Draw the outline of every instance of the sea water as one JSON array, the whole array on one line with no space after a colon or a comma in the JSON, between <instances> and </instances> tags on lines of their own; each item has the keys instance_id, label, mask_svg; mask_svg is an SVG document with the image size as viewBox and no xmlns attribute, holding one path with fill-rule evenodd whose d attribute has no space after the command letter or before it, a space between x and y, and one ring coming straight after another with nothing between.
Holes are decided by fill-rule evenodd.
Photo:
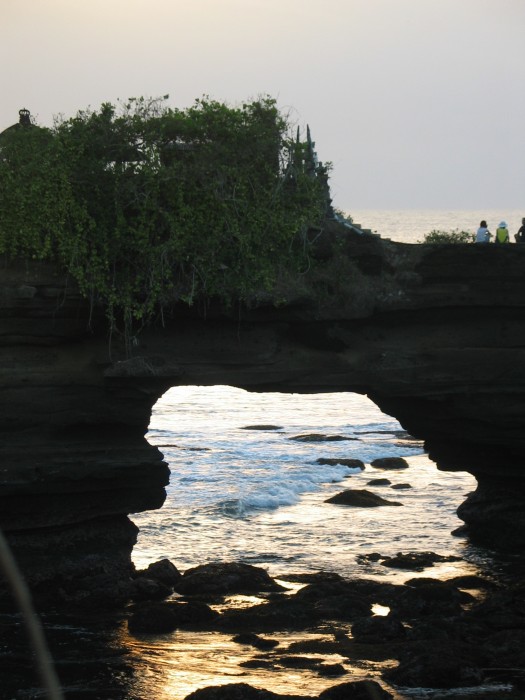
<instances>
[{"instance_id":1,"label":"sea water","mask_svg":"<svg viewBox=\"0 0 525 700\"><path fill-rule=\"evenodd\" d=\"M133 554L138 569L166 557L182 571L211 561L239 561L261 567L282 582L291 574L322 571L399 583L418 575L444 579L485 570L487 554L451 532L461 525L455 509L475 487L475 479L467 472L441 472L425 453L423 444L406 433L396 419L381 412L366 396L346 392L309 395L270 393L257 394L227 386L171 388L155 405L147 438L163 452L172 474L162 509L131 516L141 531ZM334 683L306 670L247 668L240 664L250 661L254 651L234 643L229 635L180 631L150 639L125 635L124 642L135 671L127 692L130 698L182 699L197 688L241 682L283 694L295 693L315 696ZM421 553L429 551L452 559L418 572L389 568L369 554ZM397 504L373 508L357 508L327 503L328 498L346 489L367 489ZM342 680L379 679L382 667L391 663L352 662L329 654L324 662L343 663L349 674ZM282 650L292 643L312 639L312 633L272 633ZM404 457L407 468L386 471L371 464L381 457ZM394 692L394 698L438 698L429 690ZM339 465L337 459L360 459L364 468ZM382 487L369 482L379 479L388 480ZM245 599L231 604L249 604ZM320 463L329 458L336 464Z\"/></svg>"},{"instance_id":2,"label":"sea water","mask_svg":"<svg viewBox=\"0 0 525 700\"><path fill-rule=\"evenodd\" d=\"M494 234L500 222L505 220L509 229L511 240L520 227L522 219L525 215L525 210L506 209L470 210L354 210L350 209L346 213L352 218L354 222L386 239L400 242L411 243L423 242L425 235L434 230L449 232L456 230L475 233L481 220L486 220L490 232Z\"/></svg>"},{"instance_id":3,"label":"sea water","mask_svg":"<svg viewBox=\"0 0 525 700\"><path fill-rule=\"evenodd\" d=\"M265 567L272 575L281 576L288 572L328 570L343 574L403 578L378 563L369 563L366 555L374 552L388 557L398 552L434 550L437 554L458 556L462 561L441 566L452 574L471 569L472 552L464 540L450 535L461 524L455 510L476 484L470 474L441 472L424 452L423 445L406 434L396 419L381 412L367 397L347 392L310 395L269 393L257 394L231 387L180 387L169 390L155 406L147 438L162 451L172 473L163 509L131 516L141 530L133 558L138 568L165 557L182 570L211 561L241 561ZM402 506L359 509L325 503L332 495L349 488L370 490ZM409 468L387 472L372 465L372 461L385 457L404 457ZM327 459L359 459L365 468L319 463ZM390 483L382 486L369 485L376 478L387 478Z\"/></svg>"}]
</instances>

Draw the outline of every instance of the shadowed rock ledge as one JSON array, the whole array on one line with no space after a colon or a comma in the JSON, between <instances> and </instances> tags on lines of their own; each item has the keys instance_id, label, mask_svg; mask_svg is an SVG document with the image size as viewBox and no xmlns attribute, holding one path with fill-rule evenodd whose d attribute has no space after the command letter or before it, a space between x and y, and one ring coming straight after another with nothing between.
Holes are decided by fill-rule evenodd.
<instances>
[{"instance_id":1,"label":"shadowed rock ledge","mask_svg":"<svg viewBox=\"0 0 525 700\"><path fill-rule=\"evenodd\" d=\"M470 471L480 486L459 510L472 538L491 546L523 550L525 543L523 500L525 489L525 246L407 245L353 233L330 222L318 238L313 253L318 261L307 275L281 279L273 297L260 296L249 305L229 311L209 303L206 309L172 305L160 323L143 330L136 339L132 357L126 357L109 338L103 311L79 296L73 281L54 268L38 262L2 261L0 272L0 371L1 375L0 522L39 602L94 600L98 593L110 604L126 597L126 582L133 570L130 557L137 533L127 514L161 507L169 474L160 452L144 440L153 404L170 386L227 384L253 391L312 392L354 391L367 394L382 410L396 417L407 431L421 440L441 469Z\"/></svg>"}]
</instances>

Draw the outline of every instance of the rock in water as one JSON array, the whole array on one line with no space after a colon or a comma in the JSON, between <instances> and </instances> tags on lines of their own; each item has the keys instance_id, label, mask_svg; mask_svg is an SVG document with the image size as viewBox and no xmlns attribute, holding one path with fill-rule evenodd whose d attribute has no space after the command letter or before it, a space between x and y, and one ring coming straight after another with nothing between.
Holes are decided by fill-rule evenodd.
<instances>
[{"instance_id":1,"label":"rock in water","mask_svg":"<svg viewBox=\"0 0 525 700\"><path fill-rule=\"evenodd\" d=\"M402 506L402 503L385 499L378 495L367 490L353 489L348 489L333 496L325 501L327 503L332 503L357 507Z\"/></svg>"}]
</instances>

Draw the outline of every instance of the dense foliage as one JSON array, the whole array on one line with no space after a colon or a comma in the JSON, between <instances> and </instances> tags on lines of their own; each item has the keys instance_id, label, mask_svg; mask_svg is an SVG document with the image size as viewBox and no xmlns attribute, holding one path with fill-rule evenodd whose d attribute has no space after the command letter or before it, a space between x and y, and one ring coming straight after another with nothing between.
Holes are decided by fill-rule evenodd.
<instances>
[{"instance_id":1,"label":"dense foliage","mask_svg":"<svg viewBox=\"0 0 525 700\"><path fill-rule=\"evenodd\" d=\"M468 231L460 231L459 228L451 231L433 230L429 233L425 234L424 238L422 242L425 243L437 244L444 243L473 243L476 235Z\"/></svg>"},{"instance_id":2,"label":"dense foliage","mask_svg":"<svg viewBox=\"0 0 525 700\"><path fill-rule=\"evenodd\" d=\"M326 169L307 161L311 144L292 137L289 124L269 97L233 107L205 98L184 111L166 107L164 99L148 100L140 98L119 106L104 103L98 111L85 111L57 122L51 130L34 127L8 129L0 142L0 254L58 261L76 278L83 293L104 304L114 325L126 329L149 320L165 304L180 298L190 304L197 298L247 299L257 290L271 285L280 267L304 265L305 248L299 235L308 224L318 223L326 206Z\"/></svg>"}]
</instances>

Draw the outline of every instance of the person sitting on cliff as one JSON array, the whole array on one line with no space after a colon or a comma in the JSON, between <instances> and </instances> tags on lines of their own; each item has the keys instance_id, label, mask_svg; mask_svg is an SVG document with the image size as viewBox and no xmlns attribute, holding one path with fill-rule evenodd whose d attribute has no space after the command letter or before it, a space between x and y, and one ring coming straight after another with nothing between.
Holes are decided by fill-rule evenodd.
<instances>
[{"instance_id":1,"label":"person sitting on cliff","mask_svg":"<svg viewBox=\"0 0 525 700\"><path fill-rule=\"evenodd\" d=\"M482 220L476 234L475 241L477 243L488 243L490 240L492 234L488 230L486 221Z\"/></svg>"},{"instance_id":2,"label":"person sitting on cliff","mask_svg":"<svg viewBox=\"0 0 525 700\"><path fill-rule=\"evenodd\" d=\"M495 243L510 243L509 232L505 221L501 221L497 229L495 237Z\"/></svg>"},{"instance_id":3,"label":"person sitting on cliff","mask_svg":"<svg viewBox=\"0 0 525 700\"><path fill-rule=\"evenodd\" d=\"M522 218L522 224L518 231L515 235L515 239L516 243L525 243L525 218Z\"/></svg>"}]
</instances>

